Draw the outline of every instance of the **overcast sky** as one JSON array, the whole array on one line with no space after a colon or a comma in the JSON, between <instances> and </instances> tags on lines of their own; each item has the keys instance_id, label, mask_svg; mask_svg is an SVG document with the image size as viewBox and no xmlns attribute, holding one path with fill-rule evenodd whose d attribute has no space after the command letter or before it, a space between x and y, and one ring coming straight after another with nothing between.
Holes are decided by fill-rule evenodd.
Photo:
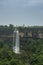
<instances>
[{"instance_id":1,"label":"overcast sky","mask_svg":"<svg viewBox=\"0 0 43 65\"><path fill-rule=\"evenodd\" d=\"M29 25L43 25L43 0L0 0L0 25L7 25L11 24L16 25L24 25L22 24Z\"/></svg>"}]
</instances>

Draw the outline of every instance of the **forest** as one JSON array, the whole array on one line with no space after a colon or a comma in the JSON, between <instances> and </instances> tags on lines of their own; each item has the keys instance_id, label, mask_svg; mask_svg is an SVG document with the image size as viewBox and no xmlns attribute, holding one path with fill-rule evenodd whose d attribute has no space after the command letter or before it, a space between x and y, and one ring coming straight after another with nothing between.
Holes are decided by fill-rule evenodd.
<instances>
[{"instance_id":1,"label":"forest","mask_svg":"<svg viewBox=\"0 0 43 65\"><path fill-rule=\"evenodd\" d=\"M28 41L29 38L34 38L32 39L36 38L34 39L40 39L38 38L43 39L43 26L28 26L26 27L25 25L19 26L15 26L12 24L8 24L10 25L0 25L0 40L3 40L10 43L13 41L13 33L15 29L18 29L19 30L20 42L21 40L24 41Z\"/></svg>"},{"instance_id":2,"label":"forest","mask_svg":"<svg viewBox=\"0 0 43 65\"><path fill-rule=\"evenodd\" d=\"M5 36L11 36L12 35L15 28L11 23L9 26L5 25L6 26L0 25L0 65L43 65L43 38L29 38L26 42L25 40L23 41L20 40L20 51L21 53L20 54L16 54L13 52L12 45L13 44L12 40L8 41L9 40L5 40L7 39L2 37ZM20 31L18 32L23 32L30 31L31 30L34 34L34 32L41 31L43 34L43 26L33 26L31 27L27 26L29 27L20 26L16 28Z\"/></svg>"}]
</instances>

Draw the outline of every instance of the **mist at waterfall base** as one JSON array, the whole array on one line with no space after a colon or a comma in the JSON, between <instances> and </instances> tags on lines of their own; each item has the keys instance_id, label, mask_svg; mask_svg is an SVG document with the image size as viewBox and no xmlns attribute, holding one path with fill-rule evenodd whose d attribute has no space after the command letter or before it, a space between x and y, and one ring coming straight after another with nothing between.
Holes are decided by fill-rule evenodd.
<instances>
[{"instance_id":1,"label":"mist at waterfall base","mask_svg":"<svg viewBox=\"0 0 43 65\"><path fill-rule=\"evenodd\" d=\"M19 31L17 30L16 29L13 33L13 52L17 54L20 54L20 50L19 41ZM15 46L14 44L15 42ZM14 41L14 39L15 39L15 40Z\"/></svg>"}]
</instances>

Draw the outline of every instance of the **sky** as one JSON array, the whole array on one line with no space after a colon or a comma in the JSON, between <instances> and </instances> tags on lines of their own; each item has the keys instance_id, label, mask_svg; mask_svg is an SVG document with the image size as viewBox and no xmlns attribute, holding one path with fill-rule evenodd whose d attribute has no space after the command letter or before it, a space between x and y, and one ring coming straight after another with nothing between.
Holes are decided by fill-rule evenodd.
<instances>
[{"instance_id":1,"label":"sky","mask_svg":"<svg viewBox=\"0 0 43 65\"><path fill-rule=\"evenodd\" d=\"M25 24L27 26L32 26L36 25L43 26L43 0L0 0L0 25L7 25L11 24L16 25L21 25Z\"/></svg>"}]
</instances>

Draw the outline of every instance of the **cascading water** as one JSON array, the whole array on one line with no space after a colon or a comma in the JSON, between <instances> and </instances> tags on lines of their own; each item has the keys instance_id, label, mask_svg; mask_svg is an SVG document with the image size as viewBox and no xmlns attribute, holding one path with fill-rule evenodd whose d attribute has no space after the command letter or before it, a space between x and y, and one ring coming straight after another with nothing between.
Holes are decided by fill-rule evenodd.
<instances>
[{"instance_id":1,"label":"cascading water","mask_svg":"<svg viewBox=\"0 0 43 65\"><path fill-rule=\"evenodd\" d=\"M17 30L16 29L13 33L13 51L18 54L20 53L19 41L19 31ZM15 46L14 44L15 41Z\"/></svg>"}]
</instances>

